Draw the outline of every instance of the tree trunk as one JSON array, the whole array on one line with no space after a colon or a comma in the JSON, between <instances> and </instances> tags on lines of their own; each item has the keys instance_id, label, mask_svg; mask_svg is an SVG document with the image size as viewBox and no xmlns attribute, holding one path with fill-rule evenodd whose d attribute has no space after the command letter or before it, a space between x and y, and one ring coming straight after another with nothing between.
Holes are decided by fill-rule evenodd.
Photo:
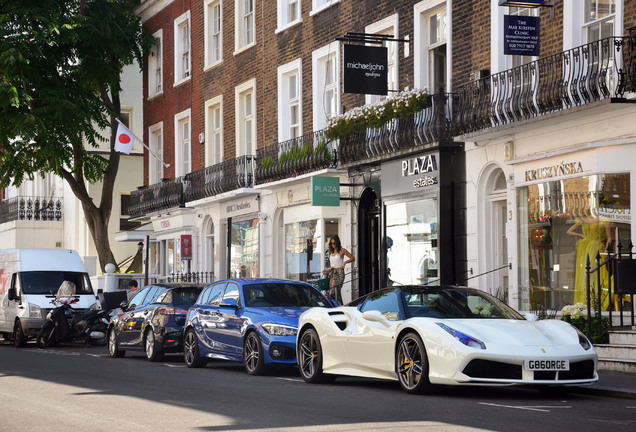
<instances>
[{"instance_id":1,"label":"tree trunk","mask_svg":"<svg viewBox=\"0 0 636 432\"><path fill-rule=\"evenodd\" d=\"M88 206L81 200L87 224L95 245L98 257L102 271L105 271L106 264L110 263L114 264L117 270L119 270L116 260L111 250L108 229L108 220L104 218L101 210L91 205Z\"/></svg>"}]
</instances>

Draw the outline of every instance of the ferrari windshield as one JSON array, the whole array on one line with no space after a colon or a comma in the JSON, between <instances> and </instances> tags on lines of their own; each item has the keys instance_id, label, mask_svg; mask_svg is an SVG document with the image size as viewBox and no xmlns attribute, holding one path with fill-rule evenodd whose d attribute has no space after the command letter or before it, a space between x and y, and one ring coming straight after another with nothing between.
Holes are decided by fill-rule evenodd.
<instances>
[{"instance_id":1,"label":"ferrari windshield","mask_svg":"<svg viewBox=\"0 0 636 432\"><path fill-rule=\"evenodd\" d=\"M443 318L476 318L525 319L519 313L491 295L481 291L463 288L429 288L425 290L403 290L402 294L407 318L420 317Z\"/></svg>"},{"instance_id":2,"label":"ferrari windshield","mask_svg":"<svg viewBox=\"0 0 636 432\"><path fill-rule=\"evenodd\" d=\"M243 287L245 295L245 304L249 307L323 307L328 306L326 299L315 288L303 284L287 283L258 283L254 284L248 284Z\"/></svg>"}]
</instances>

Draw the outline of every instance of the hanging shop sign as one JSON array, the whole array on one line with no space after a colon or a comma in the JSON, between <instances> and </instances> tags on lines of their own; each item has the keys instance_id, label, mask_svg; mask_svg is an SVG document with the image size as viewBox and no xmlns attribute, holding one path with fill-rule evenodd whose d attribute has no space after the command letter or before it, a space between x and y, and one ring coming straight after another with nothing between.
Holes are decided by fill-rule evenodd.
<instances>
[{"instance_id":1,"label":"hanging shop sign","mask_svg":"<svg viewBox=\"0 0 636 432\"><path fill-rule=\"evenodd\" d=\"M344 47L344 93L387 95L388 91L388 85L387 76L388 71L387 60L388 51L386 47L369 46L346 44Z\"/></svg>"},{"instance_id":2,"label":"hanging shop sign","mask_svg":"<svg viewBox=\"0 0 636 432\"><path fill-rule=\"evenodd\" d=\"M540 17L528 16L504 15L504 55L511 55L534 56L539 56L540 34Z\"/></svg>"},{"instance_id":3,"label":"hanging shop sign","mask_svg":"<svg viewBox=\"0 0 636 432\"><path fill-rule=\"evenodd\" d=\"M315 176L311 178L311 206L340 206L340 181L339 177L321 177Z\"/></svg>"},{"instance_id":4,"label":"hanging shop sign","mask_svg":"<svg viewBox=\"0 0 636 432\"><path fill-rule=\"evenodd\" d=\"M381 183L383 195L392 195L411 192L425 189L439 185L438 153L432 153L430 154L416 156L388 162L382 164L382 172Z\"/></svg>"},{"instance_id":5,"label":"hanging shop sign","mask_svg":"<svg viewBox=\"0 0 636 432\"><path fill-rule=\"evenodd\" d=\"M184 260L192 260L192 235L188 234L184 234L182 235L181 236L181 259Z\"/></svg>"}]
</instances>

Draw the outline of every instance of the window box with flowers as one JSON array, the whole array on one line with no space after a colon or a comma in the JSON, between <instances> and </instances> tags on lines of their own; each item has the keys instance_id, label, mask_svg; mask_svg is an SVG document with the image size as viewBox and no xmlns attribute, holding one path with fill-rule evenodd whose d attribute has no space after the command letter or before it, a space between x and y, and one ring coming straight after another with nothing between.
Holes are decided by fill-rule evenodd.
<instances>
[{"instance_id":1,"label":"window box with flowers","mask_svg":"<svg viewBox=\"0 0 636 432\"><path fill-rule=\"evenodd\" d=\"M326 137L331 140L343 139L357 133L363 133L369 128L380 128L390 121L396 119L406 119L430 105L430 100L427 90L414 89L400 92L384 100L373 104L356 107L341 115L334 116L329 119L327 126Z\"/></svg>"}]
</instances>

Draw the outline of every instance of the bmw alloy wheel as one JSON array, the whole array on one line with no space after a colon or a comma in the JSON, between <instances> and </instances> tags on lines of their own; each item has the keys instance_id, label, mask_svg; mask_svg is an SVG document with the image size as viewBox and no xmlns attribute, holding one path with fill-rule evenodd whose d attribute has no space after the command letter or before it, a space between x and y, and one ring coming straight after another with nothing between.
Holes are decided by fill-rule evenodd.
<instances>
[{"instance_id":1,"label":"bmw alloy wheel","mask_svg":"<svg viewBox=\"0 0 636 432\"><path fill-rule=\"evenodd\" d=\"M184 344L184 361L187 367L192 368L198 368L203 367L207 363L206 359L200 356L197 338L194 329L190 329L185 333Z\"/></svg>"}]
</instances>

